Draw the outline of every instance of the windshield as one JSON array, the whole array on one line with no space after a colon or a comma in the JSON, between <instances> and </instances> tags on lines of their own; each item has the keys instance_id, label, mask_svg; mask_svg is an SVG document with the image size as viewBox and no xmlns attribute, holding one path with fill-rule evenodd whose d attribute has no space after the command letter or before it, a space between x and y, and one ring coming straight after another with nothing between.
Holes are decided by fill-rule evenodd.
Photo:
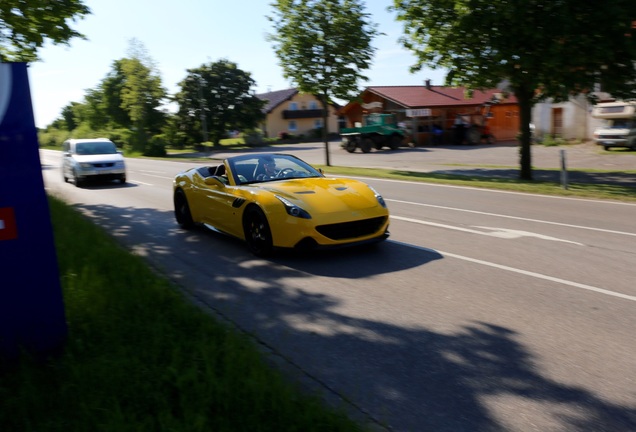
<instances>
[{"instance_id":1,"label":"windshield","mask_svg":"<svg viewBox=\"0 0 636 432\"><path fill-rule=\"evenodd\" d=\"M229 164L237 184L249 184L282 180L287 179L317 177L322 177L322 174L308 164L294 156L283 154L258 154L256 155L248 155L238 156L228 159Z\"/></svg>"},{"instance_id":2,"label":"windshield","mask_svg":"<svg viewBox=\"0 0 636 432\"><path fill-rule=\"evenodd\" d=\"M87 142L83 143L76 143L76 153L79 155L87 155L110 154L114 154L118 152L115 146L112 142Z\"/></svg>"},{"instance_id":3,"label":"windshield","mask_svg":"<svg viewBox=\"0 0 636 432\"><path fill-rule=\"evenodd\" d=\"M635 128L635 123L633 119L613 119L608 121L608 125L610 128L614 128L627 129Z\"/></svg>"}]
</instances>

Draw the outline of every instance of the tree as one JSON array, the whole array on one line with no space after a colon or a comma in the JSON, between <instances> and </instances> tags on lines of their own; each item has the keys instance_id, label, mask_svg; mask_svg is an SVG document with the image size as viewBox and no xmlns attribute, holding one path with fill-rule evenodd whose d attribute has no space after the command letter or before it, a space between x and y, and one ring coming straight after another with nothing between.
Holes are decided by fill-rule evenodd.
<instances>
[{"instance_id":1,"label":"tree","mask_svg":"<svg viewBox=\"0 0 636 432\"><path fill-rule=\"evenodd\" d=\"M236 64L227 60L220 60L216 62L202 65L198 68L187 70L187 77L179 83L180 91L176 94L174 99L179 105L177 115L180 126L193 143L212 141L217 147L230 130L255 128L264 117L262 110L264 103L253 94L252 87L256 84L250 74L238 68Z\"/></svg>"},{"instance_id":2,"label":"tree","mask_svg":"<svg viewBox=\"0 0 636 432\"><path fill-rule=\"evenodd\" d=\"M423 67L447 68L447 85L462 85L475 89L494 88L505 80L519 102L521 126L520 159L520 179L532 180L530 127L532 107L539 101L550 98L557 102L566 100L572 96L583 93L593 100L593 90L600 84L601 88L617 97L636 98L636 35L632 23L636 16L636 3L632 0L606 0L600 4L594 0L516 0L512 1L474 0L395 0L392 10L397 11L397 18L404 23L404 34L401 43L416 54L417 60L411 71L416 71Z\"/></svg>"},{"instance_id":3,"label":"tree","mask_svg":"<svg viewBox=\"0 0 636 432\"><path fill-rule=\"evenodd\" d=\"M321 102L323 114L323 137L325 145L326 165L330 166L328 143L328 106L335 99L351 99L357 96L359 79L366 80L363 71L369 68L375 50L371 45L373 38L378 35L377 25L370 21L370 15L364 12L363 2L356 0L278 0L271 4L274 8L274 17L267 17L273 23L275 32L267 37L274 43L276 54L283 69L284 76L292 81L299 91L316 96Z\"/></svg>"},{"instance_id":4,"label":"tree","mask_svg":"<svg viewBox=\"0 0 636 432\"><path fill-rule=\"evenodd\" d=\"M1 0L0 5L0 61L32 61L37 60L37 52L48 38L55 44L68 44L69 40L76 37L83 38L81 34L69 26L69 20L75 20L91 13L89 8L85 6L81 0L32 0L28 1L20 0Z\"/></svg>"}]
</instances>

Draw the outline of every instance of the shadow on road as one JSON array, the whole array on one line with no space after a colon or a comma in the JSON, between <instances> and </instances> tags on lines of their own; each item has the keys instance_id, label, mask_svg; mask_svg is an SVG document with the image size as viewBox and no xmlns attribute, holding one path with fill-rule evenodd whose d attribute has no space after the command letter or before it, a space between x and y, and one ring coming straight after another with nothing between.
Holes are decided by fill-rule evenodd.
<instances>
[{"instance_id":1,"label":"shadow on road","mask_svg":"<svg viewBox=\"0 0 636 432\"><path fill-rule=\"evenodd\" d=\"M204 230L184 231L177 227L171 211L159 211L146 208L76 205L77 209L88 215L135 253L141 255L208 308L256 338L260 344L273 351L281 361L283 370L320 389L327 398L345 399L378 422L400 431L472 432L546 430L626 432L636 430L636 407L615 405L589 390L556 381L545 374L529 349L518 341L522 337L511 330L485 322L467 323L456 332L442 332L431 329L399 326L390 318L372 320L343 312L343 302L370 302L380 311L384 305L366 297L365 285L358 280L384 274L399 274L400 270L428 264L442 257L432 252L386 242L371 250L307 256L280 255L269 261L251 257L242 243ZM313 289L313 274L333 280L333 289ZM518 415L503 418L494 406L512 407Z\"/></svg>"},{"instance_id":2,"label":"shadow on road","mask_svg":"<svg viewBox=\"0 0 636 432\"><path fill-rule=\"evenodd\" d=\"M570 170L567 173L567 182L572 183L600 184L630 187L636 188L636 175L623 172L589 172ZM499 169L477 168L459 168L453 169L433 171L432 174L437 174L454 175L493 179L519 179L519 169ZM548 182L561 183L561 171L557 170L549 170L533 169L532 173L534 181L544 181Z\"/></svg>"}]
</instances>

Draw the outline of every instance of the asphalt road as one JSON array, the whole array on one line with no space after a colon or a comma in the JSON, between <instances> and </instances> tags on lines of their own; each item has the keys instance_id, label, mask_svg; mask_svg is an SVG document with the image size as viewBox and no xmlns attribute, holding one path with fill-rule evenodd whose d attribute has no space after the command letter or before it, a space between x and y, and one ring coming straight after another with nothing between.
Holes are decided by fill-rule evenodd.
<instances>
[{"instance_id":1,"label":"asphalt road","mask_svg":"<svg viewBox=\"0 0 636 432\"><path fill-rule=\"evenodd\" d=\"M61 182L58 152L41 151L47 190L64 198L177 283L203 307L255 336L279 366L333 404L346 406L355 417L380 429L400 431L636 431L636 265L636 204L560 198L384 180L367 180L387 199L391 212L391 238L378 248L302 256L283 253L269 260L254 259L241 243L203 230L183 231L174 222L171 201L171 177L190 163L129 159L129 185L97 185L79 189ZM341 154L334 147L332 165L345 165L341 160L369 157L384 167L393 163L380 157L403 158L405 165L427 168L432 151ZM312 163L321 163L322 144L296 153ZM632 155L607 155L610 161Z\"/></svg>"}]
</instances>

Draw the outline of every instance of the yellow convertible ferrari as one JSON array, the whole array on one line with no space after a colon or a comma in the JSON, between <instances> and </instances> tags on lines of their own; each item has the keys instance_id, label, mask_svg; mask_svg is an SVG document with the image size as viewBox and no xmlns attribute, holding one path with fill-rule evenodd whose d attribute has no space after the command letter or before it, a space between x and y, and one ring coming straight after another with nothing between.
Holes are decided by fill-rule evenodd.
<instances>
[{"instance_id":1,"label":"yellow convertible ferrari","mask_svg":"<svg viewBox=\"0 0 636 432\"><path fill-rule=\"evenodd\" d=\"M389 213L384 200L372 187L358 180L326 177L322 173L298 158L287 154L262 153L236 156L225 159L221 165L192 168L177 175L174 180L174 205L176 220L182 227L187 229L199 224L246 241L251 252L258 256L267 256L276 248L314 249L355 245L382 241L388 237Z\"/></svg>"}]
</instances>

